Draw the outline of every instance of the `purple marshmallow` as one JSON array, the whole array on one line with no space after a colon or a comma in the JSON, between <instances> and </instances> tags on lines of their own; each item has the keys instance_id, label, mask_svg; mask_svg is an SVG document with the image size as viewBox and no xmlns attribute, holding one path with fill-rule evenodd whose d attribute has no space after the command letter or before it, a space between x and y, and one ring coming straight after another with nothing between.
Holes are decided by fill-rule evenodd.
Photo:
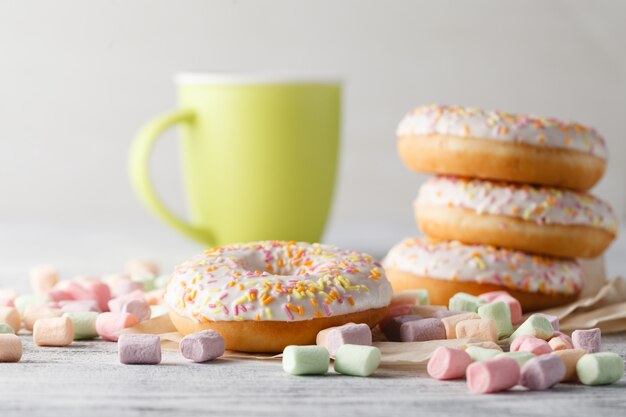
<instances>
[{"instance_id":1,"label":"purple marshmallow","mask_svg":"<svg viewBox=\"0 0 626 417\"><path fill-rule=\"evenodd\" d=\"M209 361L217 358L223 355L225 351L225 343L223 338L218 332L211 330L207 330L185 336L180 343L180 351L184 357L198 363Z\"/></svg>"},{"instance_id":2,"label":"purple marshmallow","mask_svg":"<svg viewBox=\"0 0 626 417\"><path fill-rule=\"evenodd\" d=\"M158 335L144 334L121 334L118 340L118 347L119 359L122 364L159 364L161 361L161 350L160 339Z\"/></svg>"},{"instance_id":3,"label":"purple marshmallow","mask_svg":"<svg viewBox=\"0 0 626 417\"><path fill-rule=\"evenodd\" d=\"M601 351L601 332L599 328L595 328L587 330L575 330L572 334L572 339L573 345L575 349L583 349L590 353L596 353Z\"/></svg>"},{"instance_id":4,"label":"purple marshmallow","mask_svg":"<svg viewBox=\"0 0 626 417\"><path fill-rule=\"evenodd\" d=\"M381 329L388 341L399 342L401 341L400 329L403 323L422 319L422 317L418 315L405 315L403 316L397 316L385 321L381 326Z\"/></svg>"},{"instance_id":5,"label":"purple marshmallow","mask_svg":"<svg viewBox=\"0 0 626 417\"><path fill-rule=\"evenodd\" d=\"M351 324L338 327L331 329L327 335L326 346L330 354L330 356L334 358L335 354L342 345L347 344L372 346L372 334L368 325L362 323L360 324Z\"/></svg>"},{"instance_id":6,"label":"purple marshmallow","mask_svg":"<svg viewBox=\"0 0 626 417\"><path fill-rule=\"evenodd\" d=\"M535 313L535 316L540 316L545 318L549 321L552 326L554 331L560 331L559 319L557 316L541 313Z\"/></svg>"},{"instance_id":7,"label":"purple marshmallow","mask_svg":"<svg viewBox=\"0 0 626 417\"><path fill-rule=\"evenodd\" d=\"M526 362L521 369L520 384L531 390L545 390L555 385L565 377L566 369L562 360L556 355L549 354L534 357Z\"/></svg>"},{"instance_id":8,"label":"purple marshmallow","mask_svg":"<svg viewBox=\"0 0 626 417\"><path fill-rule=\"evenodd\" d=\"M129 313L136 317L139 322L147 320L151 317L151 311L150 307L146 301L142 300L131 300L124 304L122 308L122 313Z\"/></svg>"},{"instance_id":9,"label":"purple marshmallow","mask_svg":"<svg viewBox=\"0 0 626 417\"><path fill-rule=\"evenodd\" d=\"M436 318L426 318L420 320L404 322L400 327L400 341L405 342L411 342L447 339L445 327L441 320Z\"/></svg>"}]
</instances>

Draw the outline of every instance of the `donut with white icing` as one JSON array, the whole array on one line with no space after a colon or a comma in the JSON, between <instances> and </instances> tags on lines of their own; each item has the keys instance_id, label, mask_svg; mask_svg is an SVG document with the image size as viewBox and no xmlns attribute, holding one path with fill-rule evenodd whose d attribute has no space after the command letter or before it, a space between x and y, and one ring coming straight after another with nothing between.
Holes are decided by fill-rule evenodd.
<instances>
[{"instance_id":1,"label":"donut with white icing","mask_svg":"<svg viewBox=\"0 0 626 417\"><path fill-rule=\"evenodd\" d=\"M406 166L415 171L553 186L581 190L589 189L600 180L606 168L607 150L604 140L594 129L577 123L561 120L456 106L431 105L416 108L404 117L397 128L398 148L401 157Z\"/></svg>"},{"instance_id":2,"label":"donut with white icing","mask_svg":"<svg viewBox=\"0 0 626 417\"><path fill-rule=\"evenodd\" d=\"M184 335L208 329L216 330L224 337L227 349L249 352L280 352L288 345L302 345L315 344L317 333L323 329L351 322L368 324L372 328L385 316L393 292L381 265L369 255L328 245L277 241L264 241L211 248L178 266L171 276L164 299L170 309L170 316L177 329Z\"/></svg>"},{"instance_id":3,"label":"donut with white icing","mask_svg":"<svg viewBox=\"0 0 626 417\"><path fill-rule=\"evenodd\" d=\"M602 254L616 236L618 225L617 218L609 204L587 193L560 189L448 176L435 176L423 184L414 203L415 215L418 226L428 236L439 239L458 240L468 243L485 244L554 256L591 258Z\"/></svg>"},{"instance_id":4,"label":"donut with white icing","mask_svg":"<svg viewBox=\"0 0 626 417\"><path fill-rule=\"evenodd\" d=\"M574 259L545 257L486 245L465 244L458 241L443 241L427 238L407 238L393 247L382 262L394 291L422 288L428 289L432 304L447 305L450 298L459 291L477 295L487 292L505 290L519 300L526 312L564 304L575 300L583 286L583 270L578 261Z\"/></svg>"}]
</instances>

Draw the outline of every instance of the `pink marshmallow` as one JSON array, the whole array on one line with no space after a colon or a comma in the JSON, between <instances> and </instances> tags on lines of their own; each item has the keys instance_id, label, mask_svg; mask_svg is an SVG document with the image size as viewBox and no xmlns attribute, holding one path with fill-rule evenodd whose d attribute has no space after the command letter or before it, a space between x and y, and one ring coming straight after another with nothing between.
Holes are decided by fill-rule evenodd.
<instances>
[{"instance_id":1,"label":"pink marshmallow","mask_svg":"<svg viewBox=\"0 0 626 417\"><path fill-rule=\"evenodd\" d=\"M537 356L551 353L552 349L548 343L544 340L532 336L524 339L519 345L518 351L524 351L532 353Z\"/></svg>"},{"instance_id":2,"label":"pink marshmallow","mask_svg":"<svg viewBox=\"0 0 626 417\"><path fill-rule=\"evenodd\" d=\"M118 333L124 329L138 324L137 318L131 314L127 313L119 313L107 312L99 315L96 320L96 331L102 339L116 342L119 337Z\"/></svg>"},{"instance_id":3,"label":"pink marshmallow","mask_svg":"<svg viewBox=\"0 0 626 417\"><path fill-rule=\"evenodd\" d=\"M72 300L74 299L73 295L69 292L61 289L56 288L48 291L46 294L52 301L57 302L63 301Z\"/></svg>"},{"instance_id":4,"label":"pink marshmallow","mask_svg":"<svg viewBox=\"0 0 626 417\"><path fill-rule=\"evenodd\" d=\"M441 340L446 339L446 333L445 328L440 319L434 318L426 318L419 320L409 321L402 324L400 328L400 340L403 342L416 342L434 340Z\"/></svg>"},{"instance_id":5,"label":"pink marshmallow","mask_svg":"<svg viewBox=\"0 0 626 417\"><path fill-rule=\"evenodd\" d=\"M530 338L534 338L534 336L528 335L523 335L516 338L511 342L509 351L514 352L519 351L519 349L523 341Z\"/></svg>"},{"instance_id":6,"label":"pink marshmallow","mask_svg":"<svg viewBox=\"0 0 626 417\"><path fill-rule=\"evenodd\" d=\"M468 387L471 392L480 394L497 392L509 389L516 385L520 377L520 368L516 360L506 357L499 357L492 359L483 361L475 362L468 366L466 373Z\"/></svg>"},{"instance_id":7,"label":"pink marshmallow","mask_svg":"<svg viewBox=\"0 0 626 417\"><path fill-rule=\"evenodd\" d=\"M140 290L135 290L133 292L119 296L108 301L108 307L109 311L114 312L120 312L125 304L130 301L136 300L145 301L144 293Z\"/></svg>"},{"instance_id":8,"label":"pink marshmallow","mask_svg":"<svg viewBox=\"0 0 626 417\"><path fill-rule=\"evenodd\" d=\"M340 347L346 344L362 345L371 346L372 342L372 336L370 328L367 324L362 324L349 323L341 326L328 328L321 331L317 334L316 341L316 345L326 347L330 353L330 357L334 358L336 353Z\"/></svg>"},{"instance_id":9,"label":"pink marshmallow","mask_svg":"<svg viewBox=\"0 0 626 417\"><path fill-rule=\"evenodd\" d=\"M433 353L427 365L427 373L433 378L440 380L447 380L460 378L464 377L468 366L472 363L471 357L463 350L459 349L440 346Z\"/></svg>"},{"instance_id":10,"label":"pink marshmallow","mask_svg":"<svg viewBox=\"0 0 626 417\"><path fill-rule=\"evenodd\" d=\"M136 317L139 322L141 322L149 319L151 315L151 310L149 305L145 301L141 300L131 300L124 304L121 310L122 313L127 313L131 314Z\"/></svg>"},{"instance_id":11,"label":"pink marshmallow","mask_svg":"<svg viewBox=\"0 0 626 417\"><path fill-rule=\"evenodd\" d=\"M493 302L502 301L506 303L509 307L511 315L511 321L514 325L520 322L522 317L522 310L521 303L507 292L505 291L495 291L493 292L486 293L479 295L479 297L489 303Z\"/></svg>"},{"instance_id":12,"label":"pink marshmallow","mask_svg":"<svg viewBox=\"0 0 626 417\"><path fill-rule=\"evenodd\" d=\"M129 278L124 278L115 281L112 285L111 290L113 297L118 297L138 291L143 291L144 287L143 283L130 280Z\"/></svg>"},{"instance_id":13,"label":"pink marshmallow","mask_svg":"<svg viewBox=\"0 0 626 417\"><path fill-rule=\"evenodd\" d=\"M97 302L98 308L102 311L108 311L108 303L111 298L111 294L109 286L99 281L88 281L83 284L84 288L91 293L93 299Z\"/></svg>"},{"instance_id":14,"label":"pink marshmallow","mask_svg":"<svg viewBox=\"0 0 626 417\"><path fill-rule=\"evenodd\" d=\"M54 288L62 290L69 293L75 300L86 300L93 299L93 296L91 292L78 283L73 281L62 281Z\"/></svg>"},{"instance_id":15,"label":"pink marshmallow","mask_svg":"<svg viewBox=\"0 0 626 417\"><path fill-rule=\"evenodd\" d=\"M13 299L8 299L0 298L0 307L13 307L15 306L14 301Z\"/></svg>"}]
</instances>

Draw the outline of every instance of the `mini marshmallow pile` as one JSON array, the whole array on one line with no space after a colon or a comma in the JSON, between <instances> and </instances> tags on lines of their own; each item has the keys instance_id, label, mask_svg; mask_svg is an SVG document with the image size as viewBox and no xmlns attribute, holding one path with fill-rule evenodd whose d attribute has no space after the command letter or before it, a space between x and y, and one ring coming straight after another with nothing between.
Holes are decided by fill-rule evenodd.
<instances>
[{"instance_id":1,"label":"mini marshmallow pile","mask_svg":"<svg viewBox=\"0 0 626 417\"><path fill-rule=\"evenodd\" d=\"M328 328L318 333L316 340L316 345L306 346L287 346L283 352L282 365L285 372L294 375L322 375L328 373L330 358L334 359L333 367L335 372L346 375L368 377L379 367L381 359L381 353L379 349L372 346L372 334L368 325L364 324L347 323L341 326Z\"/></svg>"},{"instance_id":2,"label":"mini marshmallow pile","mask_svg":"<svg viewBox=\"0 0 626 417\"><path fill-rule=\"evenodd\" d=\"M559 331L559 321L557 317L539 313L531 315L514 330L514 326L522 320L521 304L507 292L501 291L486 293L477 297L463 293L457 293L449 300L449 307L424 305L428 300L422 291L407 291L394 296L389 314L379 326L389 341L409 342L444 339L467 338L473 341L462 348L438 347L428 362L427 371L431 377L441 380L466 378L469 390L475 393L489 393L507 390L519 385L531 390L545 390L561 382L580 382L586 385L603 385L617 383L624 374L624 360L613 352L601 352L601 329L575 330L571 337ZM509 352L504 352L501 346L509 347Z\"/></svg>"},{"instance_id":3,"label":"mini marshmallow pile","mask_svg":"<svg viewBox=\"0 0 626 417\"><path fill-rule=\"evenodd\" d=\"M152 261L132 261L127 267L125 273L111 275L102 278L86 276L81 276L71 280L60 281L58 272L52 266L40 266L31 269L30 274L32 293L18 295L15 291L0 288L0 362L18 362L22 355L22 343L17 334L22 328L27 331L32 331L34 342L39 346L50 346L61 347L70 345L74 340L86 340L98 337L110 341L118 341L118 335L120 331L150 318L167 313L161 304L169 276L158 276L158 267Z\"/></svg>"}]
</instances>

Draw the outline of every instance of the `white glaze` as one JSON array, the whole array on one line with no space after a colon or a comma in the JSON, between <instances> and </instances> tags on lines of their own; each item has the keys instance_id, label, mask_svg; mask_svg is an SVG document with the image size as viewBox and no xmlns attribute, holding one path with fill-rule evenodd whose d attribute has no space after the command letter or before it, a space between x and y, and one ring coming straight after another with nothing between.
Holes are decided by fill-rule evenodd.
<instances>
[{"instance_id":1,"label":"white glaze","mask_svg":"<svg viewBox=\"0 0 626 417\"><path fill-rule=\"evenodd\" d=\"M345 250L328 245L273 241L265 241L210 249L178 266L172 275L165 297L166 303L181 315L199 321L261 320L280 321L299 321L345 314L388 306L393 292L380 264L368 255L355 251Z\"/></svg>"},{"instance_id":2,"label":"white glaze","mask_svg":"<svg viewBox=\"0 0 626 417\"><path fill-rule=\"evenodd\" d=\"M489 284L500 285L509 288L528 292L550 294L569 294L578 293L583 285L583 272L577 260L544 257L513 250L503 249L485 245L470 245L455 241L441 241L425 238L407 238L393 247L382 262L386 270L398 270L422 277L452 281L468 281Z\"/></svg>"},{"instance_id":3,"label":"white glaze","mask_svg":"<svg viewBox=\"0 0 626 417\"><path fill-rule=\"evenodd\" d=\"M527 115L514 114L468 107L436 105L429 105L416 108L405 116L400 123L397 130L398 136L423 136L437 134L514 142L553 148L561 148L575 150L593 155L602 159L607 159L607 150L604 139L592 128L573 122Z\"/></svg>"},{"instance_id":4,"label":"white glaze","mask_svg":"<svg viewBox=\"0 0 626 417\"><path fill-rule=\"evenodd\" d=\"M418 211L420 206L439 206L463 208L481 214L503 215L541 224L581 225L603 228L615 235L618 225L618 220L609 204L589 194L553 188L513 184L483 180L444 176L431 177L425 184L423 184L415 201L415 207Z\"/></svg>"}]
</instances>

